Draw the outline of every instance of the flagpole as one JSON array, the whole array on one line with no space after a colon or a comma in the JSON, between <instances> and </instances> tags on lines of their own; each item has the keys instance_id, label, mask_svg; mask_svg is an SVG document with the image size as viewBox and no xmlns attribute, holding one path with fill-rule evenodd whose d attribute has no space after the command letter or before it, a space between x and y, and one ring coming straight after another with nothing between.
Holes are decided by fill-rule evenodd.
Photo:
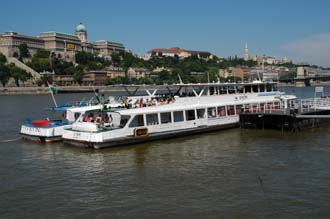
<instances>
[{"instance_id":1,"label":"flagpole","mask_svg":"<svg viewBox=\"0 0 330 219\"><path fill-rule=\"evenodd\" d=\"M58 107L58 106L55 99L53 92L50 92L54 103L56 108Z\"/></svg>"},{"instance_id":2,"label":"flagpole","mask_svg":"<svg viewBox=\"0 0 330 219\"><path fill-rule=\"evenodd\" d=\"M54 91L55 91L53 86L52 88L53 84L52 86L47 80L47 84L49 88L50 92L52 98L56 108L58 107L57 103L54 96Z\"/></svg>"}]
</instances>

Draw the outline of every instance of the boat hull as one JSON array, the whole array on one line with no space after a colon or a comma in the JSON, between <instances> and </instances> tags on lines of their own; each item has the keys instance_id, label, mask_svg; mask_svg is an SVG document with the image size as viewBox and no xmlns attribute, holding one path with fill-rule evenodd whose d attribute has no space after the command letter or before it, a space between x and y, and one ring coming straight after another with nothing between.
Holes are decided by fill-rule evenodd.
<instances>
[{"instance_id":1,"label":"boat hull","mask_svg":"<svg viewBox=\"0 0 330 219\"><path fill-rule=\"evenodd\" d=\"M49 143L62 141L62 137L61 135L59 136L50 136L52 137L42 136L29 135L21 133L20 134L22 137L22 139L36 142Z\"/></svg>"},{"instance_id":2,"label":"boat hull","mask_svg":"<svg viewBox=\"0 0 330 219\"><path fill-rule=\"evenodd\" d=\"M33 126L29 124L26 124L21 126L20 135L21 135L23 139L38 142L48 143L60 141L62 140L62 136L64 128L65 127L70 127L70 125L53 126L49 127L39 127Z\"/></svg>"},{"instance_id":3,"label":"boat hull","mask_svg":"<svg viewBox=\"0 0 330 219\"><path fill-rule=\"evenodd\" d=\"M195 128L180 130L172 131L157 133L153 133L147 136L143 137L134 137L133 135L122 138L113 139L108 141L100 142L93 142L89 141L77 140L67 139L63 138L63 143L69 145L80 147L99 149L127 145L136 144L145 142L158 140L165 139L180 137L200 133L216 131L221 130L233 128L236 128L240 125L237 123L229 123L231 124L226 124L214 126L202 126Z\"/></svg>"}]
</instances>

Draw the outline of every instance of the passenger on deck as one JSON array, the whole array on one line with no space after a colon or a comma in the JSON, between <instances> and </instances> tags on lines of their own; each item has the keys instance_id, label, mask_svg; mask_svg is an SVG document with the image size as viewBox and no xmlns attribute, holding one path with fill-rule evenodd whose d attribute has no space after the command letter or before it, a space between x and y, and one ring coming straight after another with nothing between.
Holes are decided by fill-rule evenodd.
<instances>
[{"instance_id":1,"label":"passenger on deck","mask_svg":"<svg viewBox=\"0 0 330 219\"><path fill-rule=\"evenodd\" d=\"M143 106L143 101L142 97L139 101L139 108L142 108Z\"/></svg>"},{"instance_id":2,"label":"passenger on deck","mask_svg":"<svg viewBox=\"0 0 330 219\"><path fill-rule=\"evenodd\" d=\"M171 97L168 103L170 104L175 102L175 98L173 97Z\"/></svg>"},{"instance_id":3,"label":"passenger on deck","mask_svg":"<svg viewBox=\"0 0 330 219\"><path fill-rule=\"evenodd\" d=\"M96 123L102 123L102 118L101 114L98 114L97 118L96 116Z\"/></svg>"},{"instance_id":4,"label":"passenger on deck","mask_svg":"<svg viewBox=\"0 0 330 219\"><path fill-rule=\"evenodd\" d=\"M94 115L90 114L88 115L84 118L84 122L92 122L93 118L93 116Z\"/></svg>"},{"instance_id":5,"label":"passenger on deck","mask_svg":"<svg viewBox=\"0 0 330 219\"><path fill-rule=\"evenodd\" d=\"M153 106L154 104L154 106L157 105L157 101L156 98L152 98L151 102Z\"/></svg>"},{"instance_id":6,"label":"passenger on deck","mask_svg":"<svg viewBox=\"0 0 330 219\"><path fill-rule=\"evenodd\" d=\"M112 123L113 119L111 113L110 116L107 114L105 114L103 121L104 122L103 125L105 127L111 127L114 125Z\"/></svg>"}]
</instances>

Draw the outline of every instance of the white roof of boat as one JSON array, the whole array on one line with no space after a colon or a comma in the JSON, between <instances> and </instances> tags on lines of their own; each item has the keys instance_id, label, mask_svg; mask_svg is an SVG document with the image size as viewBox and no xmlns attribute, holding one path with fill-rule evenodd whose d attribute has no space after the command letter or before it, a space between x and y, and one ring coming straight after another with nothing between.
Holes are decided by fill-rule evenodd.
<instances>
[{"instance_id":1,"label":"white roof of boat","mask_svg":"<svg viewBox=\"0 0 330 219\"><path fill-rule=\"evenodd\" d=\"M91 110L100 109L101 107L101 105L92 105L94 106L89 106L77 107L73 107L68 109L68 111L77 112L83 112Z\"/></svg>"},{"instance_id":2,"label":"white roof of boat","mask_svg":"<svg viewBox=\"0 0 330 219\"><path fill-rule=\"evenodd\" d=\"M235 86L252 85L271 84L277 84L274 82L260 82L256 83L250 82L244 82L242 83L197 83L193 83L179 84L181 83L175 84L167 84L159 85L153 84L155 85L149 84L141 85L129 84L109 85L107 86L112 87L133 88L155 88L160 89L164 88L185 87L202 87L225 86Z\"/></svg>"}]
</instances>

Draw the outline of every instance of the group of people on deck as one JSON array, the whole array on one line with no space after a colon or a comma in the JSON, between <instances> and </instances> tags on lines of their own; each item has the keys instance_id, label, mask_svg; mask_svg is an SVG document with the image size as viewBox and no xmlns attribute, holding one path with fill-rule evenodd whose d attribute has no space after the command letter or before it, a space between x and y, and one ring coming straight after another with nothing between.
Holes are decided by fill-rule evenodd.
<instances>
[{"instance_id":1,"label":"group of people on deck","mask_svg":"<svg viewBox=\"0 0 330 219\"><path fill-rule=\"evenodd\" d=\"M97 123L95 124L104 125L111 124L112 120L113 120L111 114L109 117L109 115L105 113L102 117L102 114L99 113L95 118L95 119L94 121L94 117L92 113L89 113L88 115L84 117L83 121L86 122Z\"/></svg>"},{"instance_id":2,"label":"group of people on deck","mask_svg":"<svg viewBox=\"0 0 330 219\"><path fill-rule=\"evenodd\" d=\"M172 96L164 96L166 95L159 97L153 97L145 99L145 100L142 98L134 100L130 99L127 98L123 99L123 103L125 107L125 108L129 109L134 108L140 108L152 106L163 105L170 104L175 102L175 98Z\"/></svg>"}]
</instances>

